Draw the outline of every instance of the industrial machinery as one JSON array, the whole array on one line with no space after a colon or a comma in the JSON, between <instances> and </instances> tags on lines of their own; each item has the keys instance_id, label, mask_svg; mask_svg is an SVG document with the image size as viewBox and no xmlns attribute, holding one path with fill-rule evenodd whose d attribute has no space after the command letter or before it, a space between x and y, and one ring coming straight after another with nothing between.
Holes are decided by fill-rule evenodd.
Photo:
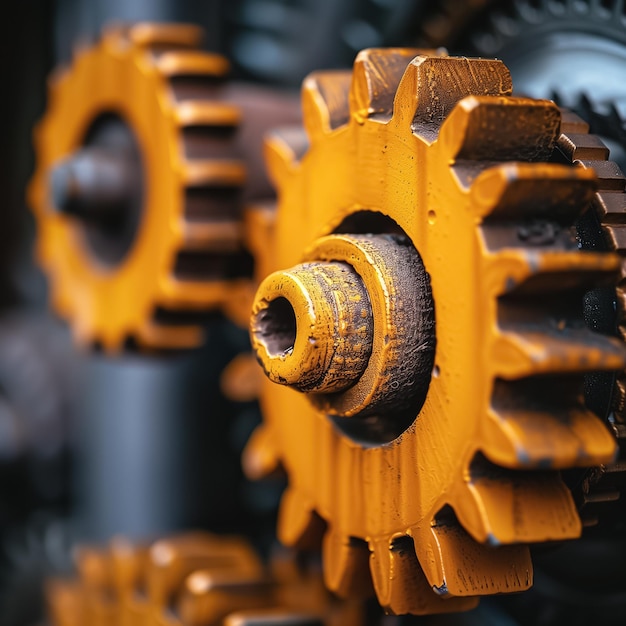
<instances>
[{"instance_id":1,"label":"industrial machinery","mask_svg":"<svg viewBox=\"0 0 626 626\"><path fill-rule=\"evenodd\" d=\"M77 344L109 355L151 354L167 360L202 345L219 315L250 331L251 353L240 354L224 371L221 384L233 398L260 406L263 420L251 434L241 462L248 479L279 477L286 485L278 511L277 536L290 550L279 552L229 536L192 533L134 542L115 538L108 548L81 548L76 557L78 576L70 581L51 577L46 590L53 624L277 625L431 623L431 617L386 618L458 612L458 625L485 596L492 611L483 623L509 623L519 609L507 596L532 588L537 560L537 586L550 596L530 601L553 612L519 618L519 624L571 622L571 591L579 581L554 567L549 553L602 538L614 547L614 562L624 553L622 490L626 431L623 266L626 180L597 133L619 145L621 134L607 131L607 119L620 119L618 102L608 109L573 85L570 93L533 91L522 77L523 96L515 95L509 71L503 61L452 56L441 46L470 38L448 2L429 10L420 4L422 26L405 35L436 45L432 48L369 48L359 53L351 70L315 71L303 82L301 126L287 96L273 95L286 125L268 121L226 84L227 60L199 49L201 32L196 26L146 23L110 27L52 78L47 110L35 133L37 163L28 194L36 218L38 258L49 279L52 308L68 322ZM491 30L474 43L499 41L497 51L520 48L508 17L518 13L531 31L530 9L546 18L545 46L560 32L553 5L563 5L568 24L583 10L548 1L508 3L467 3L465 18L489 15ZM255 177L253 147L241 141L241 126L255 114L268 131L264 157L277 197L245 187ZM581 599L580 620L606 596L613 603L602 623L617 624L626 604L620 579L610 597L599 590ZM593 21L619 10L611 3L577 3L594 8ZM512 62L533 67L532 49ZM604 51L597 35L591 48Z\"/></svg>"}]
</instances>

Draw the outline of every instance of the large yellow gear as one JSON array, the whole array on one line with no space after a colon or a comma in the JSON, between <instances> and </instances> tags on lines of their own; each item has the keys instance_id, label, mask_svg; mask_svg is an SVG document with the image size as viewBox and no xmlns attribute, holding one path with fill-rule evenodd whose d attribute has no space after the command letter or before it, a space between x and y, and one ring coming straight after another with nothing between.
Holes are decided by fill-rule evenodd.
<instances>
[{"instance_id":1,"label":"large yellow gear","mask_svg":"<svg viewBox=\"0 0 626 626\"><path fill-rule=\"evenodd\" d=\"M239 122L239 109L219 100L219 85L229 66L222 57L197 50L202 33L198 27L182 25L140 24L130 27L110 27L95 46L79 50L71 68L57 73L50 82L48 111L35 132L37 167L30 189L30 201L36 217L38 232L38 257L49 278L53 307L68 321L80 343L94 343L114 352L130 341L147 348L176 348L197 346L202 340L202 330L196 315L222 306L234 310L246 290L247 256L242 252L239 193L245 179L244 165L234 153L232 136ZM102 148L80 171L94 189L86 192L92 205L88 217L61 210L55 203L53 175L72 155L80 154L104 120L112 117L127 129L137 149L140 174L123 183L139 186L135 220L111 236L128 239L126 249L115 252L113 260L101 254L94 234L106 239L111 216L96 214L113 193L106 183L112 167L119 177L129 177L126 165L101 159ZM75 193L76 180L65 173L65 196Z\"/></svg>"},{"instance_id":2,"label":"large yellow gear","mask_svg":"<svg viewBox=\"0 0 626 626\"><path fill-rule=\"evenodd\" d=\"M267 375L260 398L265 421L250 440L243 463L249 475L260 476L284 465L290 481L280 507L278 536L288 545L304 545L322 534L326 585L341 595L366 594L371 581L381 604L390 612L418 614L462 610L474 606L479 596L527 589L533 582L528 544L576 538L582 528L571 494L560 477L560 469L599 465L614 459L616 443L603 423L583 405L582 382L586 372L622 369L625 359L622 343L585 328L581 303L584 290L612 279L621 264L616 255L579 251L570 227L590 205L596 181L591 170L546 163L560 134L560 112L553 102L511 97L510 74L501 62L448 57L439 52L392 49L363 51L357 58L353 72L315 72L303 83L305 132L275 132L267 142L267 163L280 195L277 213L249 212L249 241L262 279L253 309L251 333L256 354Z\"/></svg>"}]
</instances>

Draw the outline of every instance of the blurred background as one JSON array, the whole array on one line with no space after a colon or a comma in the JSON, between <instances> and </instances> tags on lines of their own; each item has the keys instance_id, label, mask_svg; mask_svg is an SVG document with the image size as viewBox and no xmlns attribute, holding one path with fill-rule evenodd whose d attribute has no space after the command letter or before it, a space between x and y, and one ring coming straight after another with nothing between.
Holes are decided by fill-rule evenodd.
<instances>
[{"instance_id":1,"label":"blurred background","mask_svg":"<svg viewBox=\"0 0 626 626\"><path fill-rule=\"evenodd\" d=\"M207 344L192 353L160 357L129 353L112 359L96 352L80 353L72 347L68 330L48 312L46 282L33 259L34 225L24 194L35 163L30 133L46 108L46 79L55 67L70 64L74 47L94 41L106 22L139 20L189 22L205 28L205 49L222 53L233 63L232 84L252 86L245 104L255 142L267 126L299 119L297 91L304 75L317 68L349 67L361 48L386 45L447 46L451 52L502 58L510 67L518 93L553 99L577 111L610 146L613 159L624 164L626 97L626 4L620 1L486 0L461 1L384 0L26 0L8 5L0 39L2 71L0 259L0 624L34 624L41 614L41 581L46 574L71 570L71 546L77 541L103 542L119 532L134 538L149 538L188 527L248 535L263 552L273 541L276 503L283 487L282 481L251 485L241 474L240 453L261 415L255 402L232 402L219 390L222 368L248 348L247 332L218 317L207 321ZM623 519L599 530L576 550L555 558L539 554L538 591L507 603L498 623L583 623L593 614L604 624L619 623L626 613ZM251 199L272 195L257 154ZM257 108L254 94L263 94L269 106Z\"/></svg>"}]
</instances>

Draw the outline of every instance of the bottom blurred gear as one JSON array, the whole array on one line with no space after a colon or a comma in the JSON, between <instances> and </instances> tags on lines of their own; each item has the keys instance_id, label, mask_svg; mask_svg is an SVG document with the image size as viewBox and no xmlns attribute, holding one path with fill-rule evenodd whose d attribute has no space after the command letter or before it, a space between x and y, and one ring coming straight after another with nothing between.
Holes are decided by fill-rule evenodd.
<instances>
[{"instance_id":1,"label":"bottom blurred gear","mask_svg":"<svg viewBox=\"0 0 626 626\"><path fill-rule=\"evenodd\" d=\"M212 535L207 533L190 533L154 542L150 545L134 545L121 538L114 539L108 549L84 548L77 551L78 580L50 580L47 595L52 623L56 626L94 626L120 624L131 626L165 625L172 626L207 626L224 623L229 626L358 626L366 622L362 607L354 603L340 602L325 590L319 572L299 566L297 562L283 554L273 559L269 570L263 566L259 557L244 539Z\"/></svg>"}]
</instances>

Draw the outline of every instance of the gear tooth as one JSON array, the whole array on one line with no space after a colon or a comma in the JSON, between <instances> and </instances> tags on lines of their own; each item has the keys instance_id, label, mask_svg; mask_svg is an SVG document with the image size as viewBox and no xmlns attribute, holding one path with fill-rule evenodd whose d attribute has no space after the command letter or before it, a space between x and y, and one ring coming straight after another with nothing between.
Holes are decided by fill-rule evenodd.
<instances>
[{"instance_id":1,"label":"gear tooth","mask_svg":"<svg viewBox=\"0 0 626 626\"><path fill-rule=\"evenodd\" d=\"M245 475L252 480L260 479L269 476L277 471L280 466L280 460L270 431L267 426L260 425L255 429L247 443L243 454L242 463Z\"/></svg>"},{"instance_id":2,"label":"gear tooth","mask_svg":"<svg viewBox=\"0 0 626 626\"><path fill-rule=\"evenodd\" d=\"M338 70L336 71L314 72L307 77L303 83L302 92L302 105L304 126L310 139L312 140L322 134L330 132L348 123L350 113L349 108L349 94L351 79L351 71Z\"/></svg>"},{"instance_id":3,"label":"gear tooth","mask_svg":"<svg viewBox=\"0 0 626 626\"><path fill-rule=\"evenodd\" d=\"M568 330L564 332L556 328L547 328L539 330L520 328L510 327L495 340L491 353L493 368L497 375L507 379L517 379L536 374L603 371L618 370L626 367L626 352L621 341L584 329Z\"/></svg>"},{"instance_id":4,"label":"gear tooth","mask_svg":"<svg viewBox=\"0 0 626 626\"><path fill-rule=\"evenodd\" d=\"M290 127L281 129L274 129L266 136L264 144L264 160L270 177L278 189L283 188L287 181L291 172L296 168L299 161L309 148L308 134L302 128Z\"/></svg>"},{"instance_id":5,"label":"gear tooth","mask_svg":"<svg viewBox=\"0 0 626 626\"><path fill-rule=\"evenodd\" d=\"M523 307L531 311L547 304L538 299L560 293L564 298L575 294L581 297L585 291L603 286L610 286L619 267L620 260L616 255L603 253L589 253L582 255L576 252L550 249L543 251L522 247L520 240L532 234L532 222L522 223L516 228L510 225L486 224L482 227L483 239L488 248L495 252L486 259L483 269L485 280L491 290L501 294L500 304L502 309L509 307L513 309ZM549 239L559 240L562 227L555 223L537 221L535 235ZM535 327L550 323L547 315L542 321L536 312L534 318ZM561 310L558 315L565 316L565 311Z\"/></svg>"},{"instance_id":6,"label":"gear tooth","mask_svg":"<svg viewBox=\"0 0 626 626\"><path fill-rule=\"evenodd\" d=\"M624 192L625 189L626 179L618 164L612 161L598 161L582 159L575 162L578 166L594 172L598 182L598 187L603 191L611 191Z\"/></svg>"},{"instance_id":7,"label":"gear tooth","mask_svg":"<svg viewBox=\"0 0 626 626\"><path fill-rule=\"evenodd\" d=\"M277 528L278 538L284 545L301 549L312 548L318 548L322 539L323 529L323 524L308 501L294 487L288 487L283 494L280 504Z\"/></svg>"},{"instance_id":8,"label":"gear tooth","mask_svg":"<svg viewBox=\"0 0 626 626\"><path fill-rule=\"evenodd\" d=\"M410 128L427 143L431 143L437 139L441 126L448 115L459 101L468 96L474 95L479 96L486 95L493 96L510 95L512 88L510 75L504 64L496 60L473 59L439 56L418 56L409 64L398 87L395 100L400 106L394 106L394 118L400 124Z\"/></svg>"},{"instance_id":9,"label":"gear tooth","mask_svg":"<svg viewBox=\"0 0 626 626\"><path fill-rule=\"evenodd\" d=\"M624 250L626 247L626 225L606 225L603 229L607 240L612 250Z\"/></svg>"},{"instance_id":10,"label":"gear tooth","mask_svg":"<svg viewBox=\"0 0 626 626\"><path fill-rule=\"evenodd\" d=\"M225 252L235 252L241 249L242 227L241 222L232 220L234 221L224 221L202 222L185 221L183 227L182 244L186 250L207 250Z\"/></svg>"},{"instance_id":11,"label":"gear tooth","mask_svg":"<svg viewBox=\"0 0 626 626\"><path fill-rule=\"evenodd\" d=\"M404 614L425 615L468 610L476 606L478 599L472 597L454 598L435 593L427 580L416 556L412 538L408 536L400 536L390 542L386 539L370 541L370 568L377 597L386 612L400 615Z\"/></svg>"},{"instance_id":12,"label":"gear tooth","mask_svg":"<svg viewBox=\"0 0 626 626\"><path fill-rule=\"evenodd\" d=\"M614 223L617 225L623 225L626 221L626 194L608 192L604 193L598 192L594 199L594 207L602 223L608 225ZM615 242L616 250L620 250L624 243L624 238L621 236L615 238Z\"/></svg>"},{"instance_id":13,"label":"gear tooth","mask_svg":"<svg viewBox=\"0 0 626 626\"><path fill-rule=\"evenodd\" d=\"M159 55L156 60L156 67L160 74L169 78L179 76L204 76L222 77L229 73L230 67L228 61L220 55L194 51L176 51L174 52L165 52Z\"/></svg>"},{"instance_id":14,"label":"gear tooth","mask_svg":"<svg viewBox=\"0 0 626 626\"><path fill-rule=\"evenodd\" d=\"M457 597L478 596L521 591L528 589L532 584L532 566L529 549L525 546L500 546L496 548L486 546L477 542L465 532L449 507L444 507L431 526L416 533L416 542L419 546L420 562L424 564L424 573L430 585L439 595Z\"/></svg>"},{"instance_id":15,"label":"gear tooth","mask_svg":"<svg viewBox=\"0 0 626 626\"><path fill-rule=\"evenodd\" d=\"M199 326L168 326L152 322L148 322L142 327L134 338L139 346L149 350L158 349L195 348L202 344L204 337L204 331ZM113 350L121 348L121 346L108 344L108 347Z\"/></svg>"},{"instance_id":16,"label":"gear tooth","mask_svg":"<svg viewBox=\"0 0 626 626\"><path fill-rule=\"evenodd\" d=\"M547 218L570 224L587 209L593 197L595 186L595 178L592 173L581 169L553 164L535 164L511 163L490 168L480 173L472 182L470 178L472 204L478 217L488 217L495 220L509 220L535 218Z\"/></svg>"},{"instance_id":17,"label":"gear tooth","mask_svg":"<svg viewBox=\"0 0 626 626\"><path fill-rule=\"evenodd\" d=\"M171 276L163 282L162 292L156 303L160 307L171 310L183 311L188 308L193 309L201 308L206 309L208 303L213 303L214 308L218 306L228 297L224 294L225 282L217 280L194 280L191 275L186 276L182 271L175 276ZM204 260L200 254L199 262ZM234 285L230 285L231 290Z\"/></svg>"},{"instance_id":18,"label":"gear tooth","mask_svg":"<svg viewBox=\"0 0 626 626\"><path fill-rule=\"evenodd\" d=\"M567 134L561 134L557 143L558 149L567 161L572 162L579 160L596 160L607 161L609 154L609 150L599 137L585 133L577 133L571 132Z\"/></svg>"},{"instance_id":19,"label":"gear tooth","mask_svg":"<svg viewBox=\"0 0 626 626\"><path fill-rule=\"evenodd\" d=\"M112 564L107 550L100 549L82 546L77 550L75 559L79 577L85 586L94 590L100 590L111 587L112 582Z\"/></svg>"},{"instance_id":20,"label":"gear tooth","mask_svg":"<svg viewBox=\"0 0 626 626\"><path fill-rule=\"evenodd\" d=\"M572 133L583 134L589 132L589 124L571 110L561 107L561 133L567 134Z\"/></svg>"},{"instance_id":21,"label":"gear tooth","mask_svg":"<svg viewBox=\"0 0 626 626\"><path fill-rule=\"evenodd\" d=\"M64 580L57 577L46 580L44 592L47 609L51 623L61 626L78 626L89 622L87 602L88 602L85 592L82 586L79 582Z\"/></svg>"},{"instance_id":22,"label":"gear tooth","mask_svg":"<svg viewBox=\"0 0 626 626\"><path fill-rule=\"evenodd\" d=\"M560 122L560 113L558 108L553 102L522 98L483 96L469 96L457 103L443 123L439 135L439 141L444 147L450 158L454 160L485 161L545 161L550 157L559 136Z\"/></svg>"},{"instance_id":23,"label":"gear tooth","mask_svg":"<svg viewBox=\"0 0 626 626\"><path fill-rule=\"evenodd\" d=\"M482 445L486 456L493 462L506 467L524 469L587 467L612 461L615 455L616 446L614 439L600 419L583 407L569 408L557 410L550 407L545 410L535 409L530 410L522 408L491 410Z\"/></svg>"},{"instance_id":24,"label":"gear tooth","mask_svg":"<svg viewBox=\"0 0 626 626\"><path fill-rule=\"evenodd\" d=\"M202 100L188 100L177 103L174 110L174 115L177 122L181 127L199 126L220 127L236 127L241 121L241 112L236 106L225 103Z\"/></svg>"},{"instance_id":25,"label":"gear tooth","mask_svg":"<svg viewBox=\"0 0 626 626\"><path fill-rule=\"evenodd\" d=\"M355 59L349 98L350 102L350 112L356 119L358 123L362 123L369 118L385 121L390 118L393 112L393 103L397 87L410 61L420 54L437 54L434 50L430 51L408 48L387 48L383 49L367 49L360 52Z\"/></svg>"},{"instance_id":26,"label":"gear tooth","mask_svg":"<svg viewBox=\"0 0 626 626\"><path fill-rule=\"evenodd\" d=\"M241 186L245 183L246 173L244 165L238 161L215 160L207 159L196 159L183 162L180 167L181 172L181 176L185 185L191 187L222 187Z\"/></svg>"},{"instance_id":27,"label":"gear tooth","mask_svg":"<svg viewBox=\"0 0 626 626\"><path fill-rule=\"evenodd\" d=\"M504 469L491 464L479 454L470 466L470 479L468 483L458 487L453 504L454 509L462 526L476 541L494 546L506 544L531 543L579 538L581 531L581 525L572 496L557 472L526 472Z\"/></svg>"},{"instance_id":28,"label":"gear tooth","mask_svg":"<svg viewBox=\"0 0 626 626\"><path fill-rule=\"evenodd\" d=\"M268 589L269 583L263 571L252 571L243 563L239 566L223 568L218 564L196 570L186 578L176 600L175 612L183 624L216 624L228 613L234 610L257 609L268 602Z\"/></svg>"},{"instance_id":29,"label":"gear tooth","mask_svg":"<svg viewBox=\"0 0 626 626\"><path fill-rule=\"evenodd\" d=\"M330 526L324 535L322 551L324 578L324 583L329 590L343 598L358 598L363 599L371 597L373 593L372 581L368 565L369 557L369 551L366 543L362 540L347 536L335 530Z\"/></svg>"},{"instance_id":30,"label":"gear tooth","mask_svg":"<svg viewBox=\"0 0 626 626\"><path fill-rule=\"evenodd\" d=\"M202 43L203 37L203 28L189 24L175 24L142 22L129 27L127 33L128 39L135 45L144 47L161 46L176 46L193 47L198 46Z\"/></svg>"},{"instance_id":31,"label":"gear tooth","mask_svg":"<svg viewBox=\"0 0 626 626\"><path fill-rule=\"evenodd\" d=\"M147 549L142 546L135 546L128 540L122 537L114 537L110 543L110 551L114 575L115 587L118 594L122 598L132 595L132 591L138 584L142 573L142 569L147 553Z\"/></svg>"}]
</instances>

